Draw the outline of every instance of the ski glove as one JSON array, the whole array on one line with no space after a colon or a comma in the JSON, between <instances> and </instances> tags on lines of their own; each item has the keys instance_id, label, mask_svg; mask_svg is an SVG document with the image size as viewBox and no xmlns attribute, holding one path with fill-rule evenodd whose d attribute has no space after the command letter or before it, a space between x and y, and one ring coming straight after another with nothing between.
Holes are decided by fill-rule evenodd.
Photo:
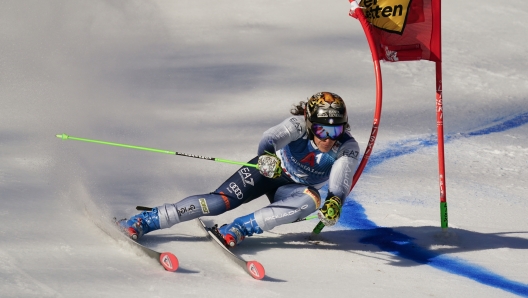
<instances>
[{"instance_id":1,"label":"ski glove","mask_svg":"<svg viewBox=\"0 0 528 298\"><path fill-rule=\"evenodd\" d=\"M268 178L277 178L281 175L282 171L281 163L277 156L272 154L264 154L259 157L258 160L257 168L262 175Z\"/></svg>"},{"instance_id":2,"label":"ski glove","mask_svg":"<svg viewBox=\"0 0 528 298\"><path fill-rule=\"evenodd\" d=\"M326 199L323 205L318 212L318 217L325 226L332 226L336 224L339 218L342 205L340 197L335 196Z\"/></svg>"}]
</instances>

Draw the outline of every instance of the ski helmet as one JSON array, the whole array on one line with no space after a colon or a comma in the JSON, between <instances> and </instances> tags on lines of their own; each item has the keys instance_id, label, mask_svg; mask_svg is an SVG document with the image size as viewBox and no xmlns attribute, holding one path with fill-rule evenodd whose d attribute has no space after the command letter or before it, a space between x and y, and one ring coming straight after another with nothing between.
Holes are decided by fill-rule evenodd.
<instances>
[{"instance_id":1,"label":"ski helmet","mask_svg":"<svg viewBox=\"0 0 528 298\"><path fill-rule=\"evenodd\" d=\"M341 125L345 128L348 121L348 118L345 104L342 98L337 94L329 92L320 92L313 95L307 102L305 110L305 118L307 131L309 132L309 138L313 139L314 134L312 130L313 123L324 125L336 126Z\"/></svg>"}]
</instances>

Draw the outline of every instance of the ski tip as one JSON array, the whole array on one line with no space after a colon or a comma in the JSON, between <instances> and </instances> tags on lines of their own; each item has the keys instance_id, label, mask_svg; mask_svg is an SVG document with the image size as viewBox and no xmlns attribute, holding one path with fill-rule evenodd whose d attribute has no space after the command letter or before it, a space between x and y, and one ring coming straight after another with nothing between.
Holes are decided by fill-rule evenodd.
<instances>
[{"instance_id":1,"label":"ski tip","mask_svg":"<svg viewBox=\"0 0 528 298\"><path fill-rule=\"evenodd\" d=\"M256 261L248 261L246 264L247 269L250 275L254 278L258 280L259 280L263 279L265 275L265 271L263 265Z\"/></svg>"},{"instance_id":2,"label":"ski tip","mask_svg":"<svg viewBox=\"0 0 528 298\"><path fill-rule=\"evenodd\" d=\"M169 252L165 252L160 254L160 256L159 260L161 264L165 269L166 270L172 272L177 270L179 266L179 262L176 256L173 254Z\"/></svg>"}]
</instances>

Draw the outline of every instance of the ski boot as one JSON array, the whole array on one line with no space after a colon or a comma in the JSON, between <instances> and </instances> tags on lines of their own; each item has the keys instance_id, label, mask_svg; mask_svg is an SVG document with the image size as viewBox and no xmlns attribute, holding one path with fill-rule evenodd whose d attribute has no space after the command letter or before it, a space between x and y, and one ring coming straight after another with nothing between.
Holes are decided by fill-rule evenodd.
<instances>
[{"instance_id":1,"label":"ski boot","mask_svg":"<svg viewBox=\"0 0 528 298\"><path fill-rule=\"evenodd\" d=\"M231 248L238 244L244 240L246 236L252 236L254 233L259 234L263 232L263 231L258 225L255 219L254 214L250 214L245 216L237 218L230 224L226 224L217 229L219 233L220 233L224 240L226 247Z\"/></svg>"},{"instance_id":2,"label":"ski boot","mask_svg":"<svg viewBox=\"0 0 528 298\"><path fill-rule=\"evenodd\" d=\"M154 208L150 211L145 211L132 217L129 219L122 219L116 222L120 229L129 237L133 240L137 240L145 234L155 230L160 229L158 210L157 208Z\"/></svg>"}]
</instances>

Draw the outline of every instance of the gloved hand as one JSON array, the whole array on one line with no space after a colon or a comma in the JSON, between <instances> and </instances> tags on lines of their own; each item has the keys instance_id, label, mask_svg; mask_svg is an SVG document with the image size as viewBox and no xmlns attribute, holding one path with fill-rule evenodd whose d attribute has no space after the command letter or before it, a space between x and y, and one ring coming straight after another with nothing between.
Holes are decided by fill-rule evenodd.
<instances>
[{"instance_id":1,"label":"gloved hand","mask_svg":"<svg viewBox=\"0 0 528 298\"><path fill-rule=\"evenodd\" d=\"M272 154L263 154L265 155L261 155L258 159L257 167L260 173L264 176L270 178L277 178L281 175L282 171L281 163L277 156Z\"/></svg>"},{"instance_id":2,"label":"gloved hand","mask_svg":"<svg viewBox=\"0 0 528 298\"><path fill-rule=\"evenodd\" d=\"M333 196L326 199L323 205L318 212L318 217L322 223L323 222L325 226L332 226L336 224L340 216L340 212L342 207L341 199L337 196Z\"/></svg>"}]
</instances>

